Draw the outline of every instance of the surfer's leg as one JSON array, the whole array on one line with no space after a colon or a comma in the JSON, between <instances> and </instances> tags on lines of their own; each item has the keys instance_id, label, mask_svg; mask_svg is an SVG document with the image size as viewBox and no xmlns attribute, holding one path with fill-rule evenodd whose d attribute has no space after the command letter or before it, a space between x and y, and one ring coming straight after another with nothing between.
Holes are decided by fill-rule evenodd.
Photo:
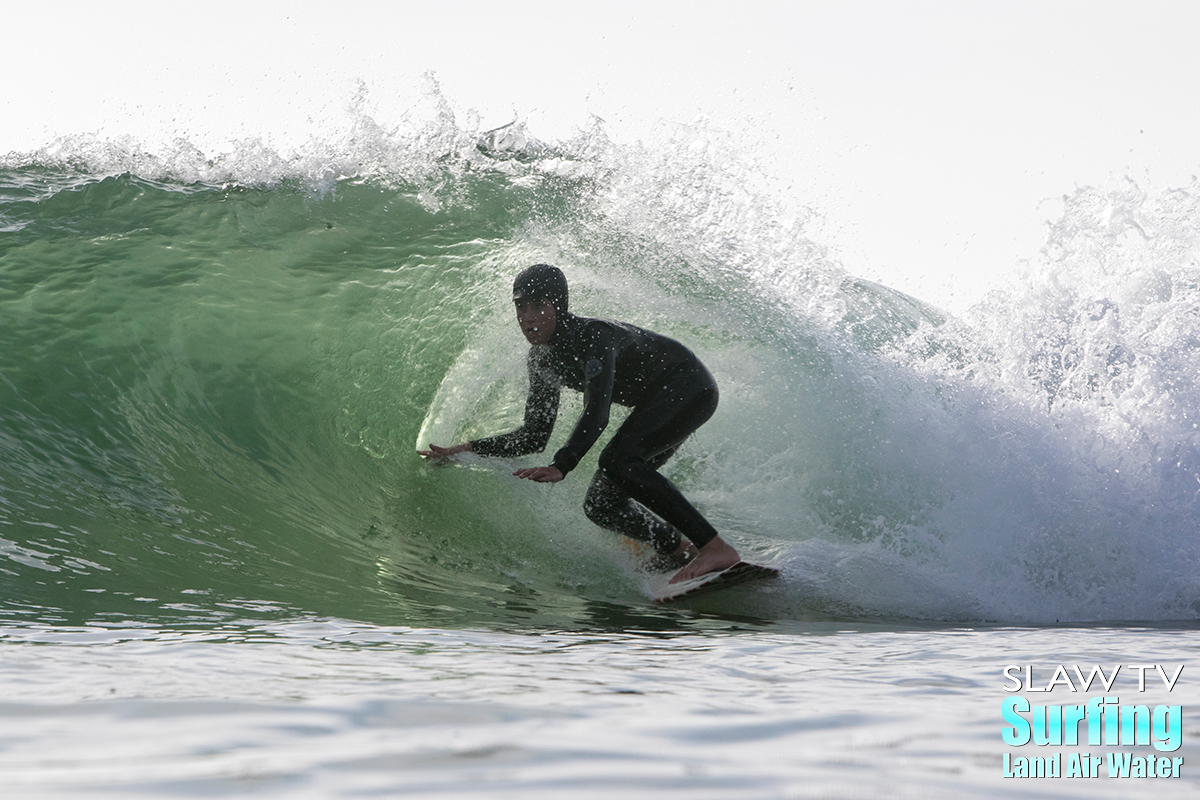
<instances>
[{"instance_id":1,"label":"surfer's leg","mask_svg":"<svg viewBox=\"0 0 1200 800\"><path fill-rule=\"evenodd\" d=\"M679 531L699 548L699 556L679 573L685 578L731 566L738 561L737 552L720 538L716 530L667 478L657 471L659 455L672 452L715 412L719 397L715 381L701 365L696 368L678 373L650 400L634 409L601 454L599 461L602 473L611 483Z\"/></svg>"},{"instance_id":2,"label":"surfer's leg","mask_svg":"<svg viewBox=\"0 0 1200 800\"><path fill-rule=\"evenodd\" d=\"M585 498L583 507L586 515L591 521L601 527L649 544L660 554L675 554L681 543L681 535L674 527L657 518L609 480L601 470L594 476ZM665 462L667 458L661 458L660 462Z\"/></svg>"}]
</instances>

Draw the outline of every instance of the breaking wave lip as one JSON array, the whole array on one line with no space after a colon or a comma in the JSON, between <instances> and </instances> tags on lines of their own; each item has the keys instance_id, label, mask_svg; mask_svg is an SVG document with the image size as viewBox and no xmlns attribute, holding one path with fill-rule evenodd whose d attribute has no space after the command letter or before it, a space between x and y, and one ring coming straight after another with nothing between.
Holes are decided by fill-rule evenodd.
<instances>
[{"instance_id":1,"label":"breaking wave lip","mask_svg":"<svg viewBox=\"0 0 1200 800\"><path fill-rule=\"evenodd\" d=\"M12 152L0 157L0 170L46 169L73 176L111 176L127 174L166 185L271 187L287 182L319 195L335 192L340 183L373 181L387 186L417 186L423 190L423 198L435 207L441 202L439 191L446 180L476 169L535 181L539 174L586 172L591 156L610 147L599 118L589 119L570 141L552 145L535 138L520 120L484 131L474 110L456 110L442 91L436 74L425 74L417 100L400 119L389 122L376 118L368 86L363 80L342 106L341 113L321 122L304 142L281 147L270 132L215 144L205 142L205 138L176 134L146 138L130 134L114 136L86 133L59 134L46 145L28 152Z\"/></svg>"},{"instance_id":2,"label":"breaking wave lip","mask_svg":"<svg viewBox=\"0 0 1200 800\"><path fill-rule=\"evenodd\" d=\"M345 569L374 571L383 596L436 606L481 577L491 532L536 564L509 563L506 579L481 592L468 617L523 586L531 604L571 604L541 573L554 573L598 602L638 602L618 558L589 531L554 541L578 525L577 497L551 503L519 494L493 472L431 477L411 457L410 438L449 437L519 417L522 389L507 378L515 362L506 318L492 301L518 264L551 259L566 266L592 308L623 309L692 343L722 380L723 409L671 469L715 521L788 570L784 587L755 601L768 618L825 613L951 620L1031 621L1195 619L1200 613L1197 536L1200 447L1193 410L1200 406L1200 279L1195 260L1200 218L1195 185L1150 197L1133 182L1112 190L1076 189L1022 279L958 318L888 288L854 278L760 187L758 168L739 157L737 138L702 126L680 127L665 146L612 144L598 122L568 143L543 144L519 123L486 132L458 122L435 91L427 114L399 128L380 125L359 105L345 130L285 155L256 140L215 156L182 141L154 150L133 141L67 137L37 153L5 157L6 191L25 194L0 207L0 231L29 235L23 203L42 207L59 191L91 193L98 201L72 211L107 219L106 203L184 193L177 244L216 230L188 210L226 203L276 216L230 247L284 251L343 226L358 231L344 246L364 262L379 254L357 249L402 207L409 232L386 232L387 246L411 256L362 269L323 265L333 278L311 280L312 296L357 293L365 312L336 319L350 335L323 330L306 344L286 329L259 331L300 350L319 342L312 389L288 381L269 347L256 353L258 375L215 357L241 384L230 398L272 374L299 403L269 397L265 417L234 437L219 413L190 438L232 441L234 452L290 454L266 470L261 455L236 468L318 498L337 498L379 468L391 485L350 511L338 500L315 502L305 541L322 553L349 550ZM448 509L482 491L509 516L546 516L533 544L479 510L458 521ZM306 573L320 595L337 592L311 557L256 539L251 549ZM180 423L128 402L121 412L142 415L155 450L178 448ZM431 264L455 280L462 302L431 302L437 282L411 277ZM418 599L407 560L453 562ZM49 541L26 526L5 550L14 564ZM298 407L318 448L305 456L285 432ZM273 307L264 281L249 297L223 300L243 315ZM430 319L423 302L460 321L437 335L417 330ZM344 475L295 466L333 454L348 462ZM204 556L218 570L235 570L248 551ZM120 487L148 508L154 481ZM110 563L74 540L77 565ZM571 571L578 549L609 566ZM229 548L229 540L189 529L180 535ZM389 390L404 398L399 418L380 397ZM177 381L176 367L164 362L150 369ZM408 338L427 350L376 343ZM96 175L125 176L96 189ZM214 489L204 502L229 503ZM331 308L313 300L314 316Z\"/></svg>"}]
</instances>

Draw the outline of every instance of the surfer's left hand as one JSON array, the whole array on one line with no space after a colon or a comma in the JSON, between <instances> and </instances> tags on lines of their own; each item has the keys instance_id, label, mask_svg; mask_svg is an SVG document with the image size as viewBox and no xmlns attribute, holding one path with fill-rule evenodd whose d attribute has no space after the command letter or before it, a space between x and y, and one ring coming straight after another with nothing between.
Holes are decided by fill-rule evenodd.
<instances>
[{"instance_id":1,"label":"surfer's left hand","mask_svg":"<svg viewBox=\"0 0 1200 800\"><path fill-rule=\"evenodd\" d=\"M565 476L557 467L549 466L548 467L524 468L516 470L513 475L520 478L546 483L553 483L561 481Z\"/></svg>"},{"instance_id":2,"label":"surfer's left hand","mask_svg":"<svg viewBox=\"0 0 1200 800\"><path fill-rule=\"evenodd\" d=\"M428 450L417 450L418 454L424 458L430 460L437 462L443 462L447 459L462 452L471 452L471 447L469 442L447 447L440 447L431 443Z\"/></svg>"}]
</instances>

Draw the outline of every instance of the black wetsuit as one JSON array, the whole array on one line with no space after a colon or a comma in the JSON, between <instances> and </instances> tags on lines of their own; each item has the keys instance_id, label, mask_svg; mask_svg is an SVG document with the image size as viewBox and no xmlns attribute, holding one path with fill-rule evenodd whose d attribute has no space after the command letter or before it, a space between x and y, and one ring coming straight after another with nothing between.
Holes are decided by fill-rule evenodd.
<instances>
[{"instance_id":1,"label":"black wetsuit","mask_svg":"<svg viewBox=\"0 0 1200 800\"><path fill-rule=\"evenodd\" d=\"M508 434L472 441L472 450L482 455L512 457L544 450L556 419L562 385L584 393L584 410L566 444L556 452L552 464L566 476L579 462L608 425L610 405L615 402L633 409L599 457L599 467L584 501L585 514L596 524L651 544L660 553L672 553L680 544L680 532L701 548L719 534L687 500L671 482L657 471L691 433L711 417L718 404L718 390L712 375L689 349L673 339L627 324L564 314L558 320L550 343L531 347L528 358L529 388L523 426ZM662 519L646 514L646 508Z\"/></svg>"}]
</instances>

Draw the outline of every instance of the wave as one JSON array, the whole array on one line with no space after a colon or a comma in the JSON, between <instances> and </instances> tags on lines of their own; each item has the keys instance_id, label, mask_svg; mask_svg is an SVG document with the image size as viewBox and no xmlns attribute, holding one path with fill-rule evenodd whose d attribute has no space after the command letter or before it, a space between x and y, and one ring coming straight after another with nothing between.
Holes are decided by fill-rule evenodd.
<instances>
[{"instance_id":1,"label":"wave","mask_svg":"<svg viewBox=\"0 0 1200 800\"><path fill-rule=\"evenodd\" d=\"M199 622L236 615L314 613L397 624L503 627L666 627L697 613L729 620L892 618L1013 622L1193 619L1200 614L1197 536L1200 494L1198 192L1194 185L1150 197L1136 186L1075 190L1026 274L958 319L891 289L852 277L765 188L769 182L727 135L702 126L674 128L662 145L613 145L598 122L569 142L543 144L518 125L491 132L464 126L436 110L409 128L385 130L360 113L344 134L283 155L256 141L217 157L179 142L164 150L70 136L37 153L7 156L0 168L0 542L6 615L45 621L148 617ZM419 461L416 446L506 430L523 409L523 349L505 299L513 274L539 260L563 266L580 313L624 319L680 338L700 354L721 383L722 407L665 470L748 555L781 564L786 578L775 586L663 610L649 607L629 552L579 511L586 479L543 488L514 480L509 463L469 458L441 470Z\"/></svg>"}]
</instances>

